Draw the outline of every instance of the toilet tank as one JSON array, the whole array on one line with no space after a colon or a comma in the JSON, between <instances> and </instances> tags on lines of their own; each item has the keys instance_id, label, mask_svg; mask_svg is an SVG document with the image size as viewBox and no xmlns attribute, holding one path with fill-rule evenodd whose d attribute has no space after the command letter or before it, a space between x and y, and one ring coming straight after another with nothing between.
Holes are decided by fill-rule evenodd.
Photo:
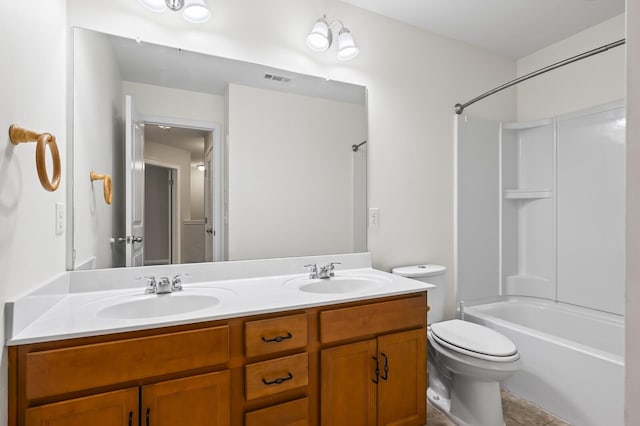
<instances>
[{"instance_id":1,"label":"toilet tank","mask_svg":"<svg viewBox=\"0 0 640 426\"><path fill-rule=\"evenodd\" d=\"M440 265L426 264L420 265L397 267L392 269L392 273L405 277L429 283L435 285L435 288L428 290L428 303L430 307L428 314L428 323L433 323L443 321L444 319L445 300L446 296L445 282L446 267Z\"/></svg>"}]
</instances>

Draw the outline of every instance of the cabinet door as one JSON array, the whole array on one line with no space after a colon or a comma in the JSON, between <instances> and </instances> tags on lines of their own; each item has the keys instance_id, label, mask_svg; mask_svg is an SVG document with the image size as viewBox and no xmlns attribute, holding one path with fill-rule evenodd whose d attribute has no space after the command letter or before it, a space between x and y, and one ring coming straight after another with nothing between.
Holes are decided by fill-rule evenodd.
<instances>
[{"instance_id":1,"label":"cabinet door","mask_svg":"<svg viewBox=\"0 0 640 426\"><path fill-rule=\"evenodd\" d=\"M374 426L376 422L376 395L375 372L376 340L370 340L322 350L321 357L321 424L327 426L341 425L358 426Z\"/></svg>"},{"instance_id":2,"label":"cabinet door","mask_svg":"<svg viewBox=\"0 0 640 426\"><path fill-rule=\"evenodd\" d=\"M111 392L44 405L26 410L26 426L129 426L138 425L138 387L119 391Z\"/></svg>"},{"instance_id":3,"label":"cabinet door","mask_svg":"<svg viewBox=\"0 0 640 426\"><path fill-rule=\"evenodd\" d=\"M144 386L142 390L142 403L141 408L142 426L173 426L178 425L201 426L225 426L230 424L230 375L229 370L218 372L161 382L156 384Z\"/></svg>"},{"instance_id":4,"label":"cabinet door","mask_svg":"<svg viewBox=\"0 0 640 426\"><path fill-rule=\"evenodd\" d=\"M378 388L378 425L426 425L426 329L411 330L378 337L378 354L380 361L380 382Z\"/></svg>"}]
</instances>

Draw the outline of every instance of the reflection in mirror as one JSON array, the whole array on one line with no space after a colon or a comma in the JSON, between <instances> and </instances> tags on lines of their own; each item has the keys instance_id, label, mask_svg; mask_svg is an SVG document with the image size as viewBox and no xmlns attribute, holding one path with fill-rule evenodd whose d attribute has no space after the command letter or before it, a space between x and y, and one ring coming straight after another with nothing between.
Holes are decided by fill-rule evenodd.
<instances>
[{"instance_id":1,"label":"reflection in mirror","mask_svg":"<svg viewBox=\"0 0 640 426\"><path fill-rule=\"evenodd\" d=\"M69 268L80 269L329 254L366 251L366 119L365 88L252 64L144 43L75 27L73 55L73 241ZM102 200L102 186L89 180L91 170L112 175L113 203L107 206Z\"/></svg>"}]
</instances>

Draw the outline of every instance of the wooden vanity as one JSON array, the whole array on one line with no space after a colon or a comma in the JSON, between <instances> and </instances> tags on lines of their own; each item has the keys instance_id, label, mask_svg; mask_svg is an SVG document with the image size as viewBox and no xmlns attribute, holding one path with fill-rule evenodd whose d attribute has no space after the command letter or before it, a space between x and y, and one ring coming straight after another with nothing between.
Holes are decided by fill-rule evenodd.
<instances>
[{"instance_id":1,"label":"wooden vanity","mask_svg":"<svg viewBox=\"0 0 640 426\"><path fill-rule=\"evenodd\" d=\"M427 292L409 294L260 315L129 332L13 346L9 346L9 425L153 426L210 425L258 426L281 425L426 425L426 336Z\"/></svg>"}]
</instances>

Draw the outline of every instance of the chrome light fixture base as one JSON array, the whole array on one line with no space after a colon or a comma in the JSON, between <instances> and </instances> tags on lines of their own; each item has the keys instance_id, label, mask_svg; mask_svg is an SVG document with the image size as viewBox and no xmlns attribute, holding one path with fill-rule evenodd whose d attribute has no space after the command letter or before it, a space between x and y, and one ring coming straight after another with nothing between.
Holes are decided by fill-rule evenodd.
<instances>
[{"instance_id":1,"label":"chrome light fixture base","mask_svg":"<svg viewBox=\"0 0 640 426\"><path fill-rule=\"evenodd\" d=\"M137 0L146 8L155 12L163 12L167 10L180 11L183 18L187 21L193 23L203 23L209 20L211 13L207 7L204 0Z\"/></svg>"}]
</instances>

